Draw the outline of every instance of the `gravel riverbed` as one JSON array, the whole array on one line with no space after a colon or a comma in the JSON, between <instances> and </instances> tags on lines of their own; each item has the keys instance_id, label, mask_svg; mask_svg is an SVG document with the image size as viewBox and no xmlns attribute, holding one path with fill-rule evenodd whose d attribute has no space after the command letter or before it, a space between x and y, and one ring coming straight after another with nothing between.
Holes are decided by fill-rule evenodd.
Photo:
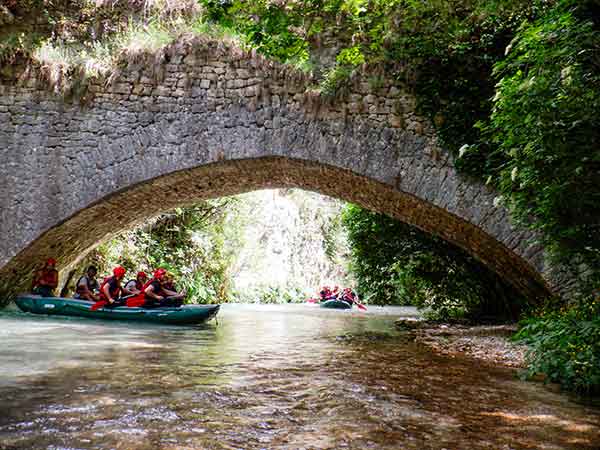
<instances>
[{"instance_id":1,"label":"gravel riverbed","mask_svg":"<svg viewBox=\"0 0 600 450\"><path fill-rule=\"evenodd\" d=\"M428 347L437 353L443 354L452 357L467 357L476 359L487 365L521 368L525 367L526 346L513 342L509 339L517 330L517 324L503 325L482 325L472 326L449 324L439 324L416 320L400 320L396 322L397 328L408 331L414 338L415 342Z\"/></svg>"}]
</instances>

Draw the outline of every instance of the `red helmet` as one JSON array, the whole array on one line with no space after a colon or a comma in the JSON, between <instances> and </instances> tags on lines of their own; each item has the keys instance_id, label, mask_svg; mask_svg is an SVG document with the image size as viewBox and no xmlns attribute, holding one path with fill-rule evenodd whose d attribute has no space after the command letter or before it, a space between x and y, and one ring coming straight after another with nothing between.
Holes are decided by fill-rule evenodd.
<instances>
[{"instance_id":1,"label":"red helmet","mask_svg":"<svg viewBox=\"0 0 600 450\"><path fill-rule=\"evenodd\" d=\"M121 266L118 266L113 269L113 275L118 278L120 278L124 276L126 272L126 269Z\"/></svg>"},{"instance_id":2,"label":"red helmet","mask_svg":"<svg viewBox=\"0 0 600 450\"><path fill-rule=\"evenodd\" d=\"M159 279L163 278L166 274L167 273L165 269L161 268L157 268L154 273L154 277L155 279Z\"/></svg>"},{"instance_id":3,"label":"red helmet","mask_svg":"<svg viewBox=\"0 0 600 450\"><path fill-rule=\"evenodd\" d=\"M142 278L140 277L147 278L147 274L143 271L141 271L137 273L137 278Z\"/></svg>"},{"instance_id":4,"label":"red helmet","mask_svg":"<svg viewBox=\"0 0 600 450\"><path fill-rule=\"evenodd\" d=\"M48 258L46 261L46 265L56 265L57 263L57 261L53 258Z\"/></svg>"}]
</instances>

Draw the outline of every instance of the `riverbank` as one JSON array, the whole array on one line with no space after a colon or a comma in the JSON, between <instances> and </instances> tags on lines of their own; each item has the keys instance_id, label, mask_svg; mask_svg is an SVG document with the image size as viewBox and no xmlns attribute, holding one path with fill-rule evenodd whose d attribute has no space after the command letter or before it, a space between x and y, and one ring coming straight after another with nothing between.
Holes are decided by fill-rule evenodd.
<instances>
[{"instance_id":1,"label":"riverbank","mask_svg":"<svg viewBox=\"0 0 600 450\"><path fill-rule=\"evenodd\" d=\"M525 362L526 346L512 342L510 338L517 330L517 324L503 325L481 325L473 326L433 323L411 319L396 320L396 328L408 331L417 343L428 347L437 353L452 357L465 357L478 360L489 366L502 366L512 368L525 368Z\"/></svg>"}]
</instances>

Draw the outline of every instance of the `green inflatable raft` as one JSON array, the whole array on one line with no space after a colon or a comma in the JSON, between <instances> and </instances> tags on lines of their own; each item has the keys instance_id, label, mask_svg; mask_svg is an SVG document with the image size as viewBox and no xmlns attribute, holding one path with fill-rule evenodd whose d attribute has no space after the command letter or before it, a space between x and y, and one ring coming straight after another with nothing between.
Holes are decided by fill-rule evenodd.
<instances>
[{"instance_id":1,"label":"green inflatable raft","mask_svg":"<svg viewBox=\"0 0 600 450\"><path fill-rule=\"evenodd\" d=\"M339 309L351 309L352 305L345 301L335 299L331 299L324 302L321 302L320 305L322 308Z\"/></svg>"},{"instance_id":2,"label":"green inflatable raft","mask_svg":"<svg viewBox=\"0 0 600 450\"><path fill-rule=\"evenodd\" d=\"M14 301L22 311L36 314L59 315L85 317L98 319L136 321L161 323L175 325L191 325L206 322L217 315L220 305L184 305L180 307L165 307L149 309L145 308L125 307L103 308L92 311L91 307L93 303L85 301L68 298L44 297L28 294L18 296Z\"/></svg>"}]
</instances>

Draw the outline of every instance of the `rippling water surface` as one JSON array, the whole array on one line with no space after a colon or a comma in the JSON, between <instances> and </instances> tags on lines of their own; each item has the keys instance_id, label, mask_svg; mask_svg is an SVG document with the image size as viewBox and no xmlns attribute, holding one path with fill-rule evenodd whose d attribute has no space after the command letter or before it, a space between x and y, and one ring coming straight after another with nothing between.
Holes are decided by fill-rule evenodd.
<instances>
[{"instance_id":1,"label":"rippling water surface","mask_svg":"<svg viewBox=\"0 0 600 450\"><path fill-rule=\"evenodd\" d=\"M325 310L308 305L278 306L224 305L217 321L200 327L171 327L36 316L7 311L0 311L0 449L449 449L600 449L600 409L578 404L540 384L520 382L510 370L485 367L472 361L436 356L393 330L394 318L415 312L400 308L373 309L367 313Z\"/></svg>"}]
</instances>

